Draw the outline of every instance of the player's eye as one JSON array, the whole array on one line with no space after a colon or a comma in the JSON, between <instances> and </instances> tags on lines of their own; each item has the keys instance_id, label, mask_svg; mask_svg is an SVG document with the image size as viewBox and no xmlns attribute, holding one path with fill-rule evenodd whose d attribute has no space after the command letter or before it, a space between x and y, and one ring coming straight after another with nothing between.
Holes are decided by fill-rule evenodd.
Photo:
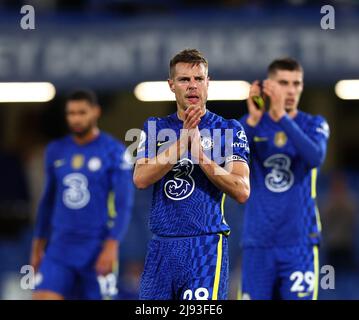
<instances>
[{"instance_id":1,"label":"player's eye","mask_svg":"<svg viewBox=\"0 0 359 320\"><path fill-rule=\"evenodd\" d=\"M281 80L277 82L282 86L287 86L288 84L288 82L284 80Z\"/></svg>"},{"instance_id":2,"label":"player's eye","mask_svg":"<svg viewBox=\"0 0 359 320\"><path fill-rule=\"evenodd\" d=\"M181 82L186 82L190 81L190 78L184 77L183 78L179 78L178 81Z\"/></svg>"}]
</instances>

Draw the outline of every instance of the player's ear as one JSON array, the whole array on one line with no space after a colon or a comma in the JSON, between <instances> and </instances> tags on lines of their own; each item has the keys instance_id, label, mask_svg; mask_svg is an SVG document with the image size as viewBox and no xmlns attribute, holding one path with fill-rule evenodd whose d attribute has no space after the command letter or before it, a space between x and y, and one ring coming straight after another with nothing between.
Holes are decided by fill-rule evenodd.
<instances>
[{"instance_id":1,"label":"player's ear","mask_svg":"<svg viewBox=\"0 0 359 320\"><path fill-rule=\"evenodd\" d=\"M173 79L169 78L168 81L169 86L171 91L174 93L175 91L174 87L174 83Z\"/></svg>"}]
</instances>

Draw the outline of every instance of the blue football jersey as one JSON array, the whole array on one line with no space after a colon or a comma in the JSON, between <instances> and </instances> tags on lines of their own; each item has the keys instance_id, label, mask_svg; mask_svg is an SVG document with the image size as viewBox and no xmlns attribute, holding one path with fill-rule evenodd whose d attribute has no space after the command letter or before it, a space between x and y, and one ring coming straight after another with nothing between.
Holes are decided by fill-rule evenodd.
<instances>
[{"instance_id":1,"label":"blue football jersey","mask_svg":"<svg viewBox=\"0 0 359 320\"><path fill-rule=\"evenodd\" d=\"M40 202L35 230L35 238L51 238L50 242L70 243L79 239L99 239L112 238L120 240L123 236L129 220L132 203L133 186L132 181L132 166L124 145L106 133L101 132L93 141L83 145L77 144L70 135L50 143L46 151L46 184L44 193ZM114 194L114 211L109 206L109 200Z\"/></svg>"},{"instance_id":2,"label":"blue football jersey","mask_svg":"<svg viewBox=\"0 0 359 320\"><path fill-rule=\"evenodd\" d=\"M280 122L274 122L266 112L256 127L250 127L246 124L247 114L240 120L246 131L251 151L250 179L251 187L251 194L245 206L245 211L243 235L243 246L265 247L295 245L318 244L320 240L321 227L319 214L316 204L316 180L319 168L325 157L327 141L329 134L329 128L327 122L320 116L315 116L299 111L293 120L286 116L282 122L288 123L292 130L287 130L285 125ZM307 142L318 150L318 156L306 154L305 147L301 146L300 153L298 145L308 138ZM299 141L295 135L301 135ZM309 156L315 160L309 161Z\"/></svg>"},{"instance_id":3,"label":"blue football jersey","mask_svg":"<svg viewBox=\"0 0 359 320\"><path fill-rule=\"evenodd\" d=\"M224 218L223 211L224 193L215 186L191 157L189 150L173 167L164 177L154 184L152 204L149 223L150 229L155 235L172 237L185 236L194 236L217 233L229 233L230 229ZM221 166L224 167L226 163L233 161L242 161L247 162L249 153L247 139L242 126L237 120L227 120L207 110L199 125L202 147L207 156ZM178 117L176 112L164 118L149 118L145 123L138 149L137 159L144 158L152 158L161 153L179 138L183 123ZM172 129L171 131L165 129Z\"/></svg>"}]
</instances>

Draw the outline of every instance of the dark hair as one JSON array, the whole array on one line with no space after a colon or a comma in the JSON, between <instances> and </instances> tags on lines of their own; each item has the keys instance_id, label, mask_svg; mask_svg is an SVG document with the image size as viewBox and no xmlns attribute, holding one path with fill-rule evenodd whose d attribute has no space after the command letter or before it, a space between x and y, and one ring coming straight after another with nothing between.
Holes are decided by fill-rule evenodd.
<instances>
[{"instance_id":1,"label":"dark hair","mask_svg":"<svg viewBox=\"0 0 359 320\"><path fill-rule=\"evenodd\" d=\"M286 57L278 59L277 59L272 62L268 67L268 74L272 74L276 72L278 70L299 71L303 72L303 69L299 62L294 59L290 57Z\"/></svg>"},{"instance_id":2,"label":"dark hair","mask_svg":"<svg viewBox=\"0 0 359 320\"><path fill-rule=\"evenodd\" d=\"M66 100L68 103L68 101L79 100L84 100L88 102L89 104L93 106L98 105L98 100L96 95L93 91L85 89L81 89L79 90L73 91L73 92L69 94Z\"/></svg>"},{"instance_id":3,"label":"dark hair","mask_svg":"<svg viewBox=\"0 0 359 320\"><path fill-rule=\"evenodd\" d=\"M185 63L189 63L193 65L198 65L202 63L203 63L206 68L208 68L208 62L201 52L196 49L186 49L178 53L170 60L170 65L169 76L172 80L174 73L174 69L177 63L181 63L181 62Z\"/></svg>"}]
</instances>

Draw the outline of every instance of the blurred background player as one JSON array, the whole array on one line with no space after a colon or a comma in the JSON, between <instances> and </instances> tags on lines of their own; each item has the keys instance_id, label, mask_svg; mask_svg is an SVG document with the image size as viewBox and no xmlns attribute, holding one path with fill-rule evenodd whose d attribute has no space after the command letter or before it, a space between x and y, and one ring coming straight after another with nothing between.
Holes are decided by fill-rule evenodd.
<instances>
[{"instance_id":1,"label":"blurred background player","mask_svg":"<svg viewBox=\"0 0 359 320\"><path fill-rule=\"evenodd\" d=\"M227 120L205 109L209 82L207 61L200 52L194 49L187 49L176 54L170 61L170 73L168 82L171 90L175 94L178 111L164 118L149 118L145 125L138 151L134 175L134 182L138 188L145 188L154 185L152 206L150 216L150 228L154 235L149 245L140 287L140 299L213 300L227 298L228 284L228 254L227 239L230 229L225 221L223 209L225 192L239 203L245 202L249 195L249 172L247 161L249 151L243 129L237 120ZM230 154L223 160L215 154L215 145L224 141L225 129L232 129L233 142ZM167 129L167 135L157 140L156 133L163 129ZM213 136L215 128L220 131L219 141ZM221 154L224 154L225 144L221 143ZM186 134L180 129L188 129L190 133ZM208 129L205 136L203 129ZM232 164L231 170L227 169Z\"/></svg>"},{"instance_id":2,"label":"blurred background player","mask_svg":"<svg viewBox=\"0 0 359 320\"><path fill-rule=\"evenodd\" d=\"M321 234L321 227L319 214L316 204L316 181L319 168L325 159L329 129L324 117L311 115L298 110L298 104L303 88L303 70L298 62L290 58L274 60L268 67L268 79L263 82L262 91L257 80L251 87L248 102L249 114L244 116L241 120L246 132L251 150L251 179L252 192L245 208L243 243L242 290L244 299L316 299L318 292L318 280L319 274L318 250ZM265 95L270 101L269 110L258 109L252 101L252 96Z\"/></svg>"},{"instance_id":3,"label":"blurred background player","mask_svg":"<svg viewBox=\"0 0 359 320\"><path fill-rule=\"evenodd\" d=\"M101 112L94 92L80 89L69 96L66 105L66 118L71 134L50 144L46 151L46 186L38 210L31 257L31 263L37 272L36 279L36 288L33 294L33 299L64 299L68 298L95 299L108 298L116 295L116 270L118 262L118 251L119 243L123 237L129 222L133 196L132 167L125 152L125 146L111 136L99 130L97 124Z\"/></svg>"}]
</instances>

